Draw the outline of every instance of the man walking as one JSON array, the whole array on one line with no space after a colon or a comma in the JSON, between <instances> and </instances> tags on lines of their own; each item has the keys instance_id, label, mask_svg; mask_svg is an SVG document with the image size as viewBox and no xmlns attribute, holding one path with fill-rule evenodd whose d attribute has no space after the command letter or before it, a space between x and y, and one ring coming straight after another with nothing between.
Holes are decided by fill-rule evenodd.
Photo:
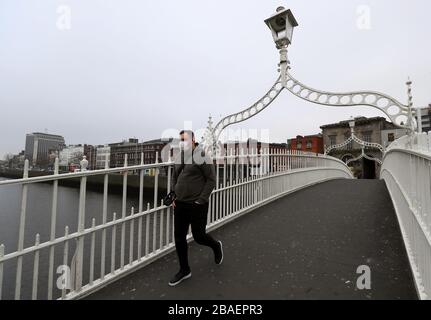
<instances>
[{"instance_id":1,"label":"man walking","mask_svg":"<svg viewBox=\"0 0 431 320\"><path fill-rule=\"evenodd\" d=\"M216 184L215 171L214 165L211 159L205 155L205 151L195 142L194 133L189 130L184 130L180 132L181 143L180 144L181 152L175 162L172 180L172 189L176 195L175 200L172 204L174 208L174 233L176 250L179 260L180 270L169 282L169 286L175 286L184 280L191 277L191 271L188 261L188 245L186 239L190 224L191 225L193 237L198 244L210 247L214 251L215 264L221 264L223 259L223 251L221 241L217 241L212 237L206 233L206 229L209 200L210 195Z\"/></svg>"}]
</instances>

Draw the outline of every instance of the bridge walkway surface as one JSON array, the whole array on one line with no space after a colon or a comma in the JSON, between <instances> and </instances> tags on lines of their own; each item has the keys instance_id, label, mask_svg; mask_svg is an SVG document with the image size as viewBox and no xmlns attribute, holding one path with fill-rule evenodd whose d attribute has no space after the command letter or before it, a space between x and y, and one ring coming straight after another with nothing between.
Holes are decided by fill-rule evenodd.
<instances>
[{"instance_id":1,"label":"bridge walkway surface","mask_svg":"<svg viewBox=\"0 0 431 320\"><path fill-rule=\"evenodd\" d=\"M262 300L275 299L418 299L407 255L394 209L384 181L374 180L334 180L310 187L284 197L257 209L212 232L213 236L223 241L225 257L222 266L215 265L212 250L192 242L189 246L189 255L192 277L175 287L168 287L168 280L179 270L175 251L86 297L86 299L240 299ZM371 271L371 289L360 290L357 286L358 276L357 267L367 265Z\"/></svg>"}]
</instances>

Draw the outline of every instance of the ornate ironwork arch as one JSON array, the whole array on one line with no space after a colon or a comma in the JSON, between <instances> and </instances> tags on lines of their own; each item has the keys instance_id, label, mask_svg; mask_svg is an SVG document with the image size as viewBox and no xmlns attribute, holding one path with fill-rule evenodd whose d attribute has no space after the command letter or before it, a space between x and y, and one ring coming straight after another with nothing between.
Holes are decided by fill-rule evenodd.
<instances>
[{"instance_id":1,"label":"ornate ironwork arch","mask_svg":"<svg viewBox=\"0 0 431 320\"><path fill-rule=\"evenodd\" d=\"M409 101L408 105L404 105L389 95L373 91L363 91L340 93L325 91L314 89L302 83L294 78L289 72L290 68L287 53L287 48L291 41L291 32L279 32L280 24L280 20L287 24L282 26L285 31L291 30L298 25L290 10L286 10L282 7L277 9L277 13L265 21L272 31L275 42L280 53L280 59L279 68L280 75L270 90L259 100L251 106L241 111L227 116L220 120L214 128L208 128L205 137L204 145L215 147L221 133L228 126L245 121L261 112L269 106L278 96L284 88L285 88L294 95L306 101L317 104L338 107L361 106L368 106L373 107L383 112L395 126L414 131L416 124L412 114L411 82L407 82ZM369 145L372 147L378 147L375 145Z\"/></svg>"},{"instance_id":2,"label":"ornate ironwork arch","mask_svg":"<svg viewBox=\"0 0 431 320\"><path fill-rule=\"evenodd\" d=\"M353 134L353 135L348 138L350 139L345 140L343 143L331 146L325 150L325 154L327 154L336 149L340 149L346 146L351 142L355 142L363 147L374 148L378 149L383 153L385 153L385 150L383 146L377 143L373 143L364 141L358 138Z\"/></svg>"},{"instance_id":3,"label":"ornate ironwork arch","mask_svg":"<svg viewBox=\"0 0 431 320\"><path fill-rule=\"evenodd\" d=\"M388 95L373 91L362 91L342 93L337 93L326 91L317 90L303 84L294 78L287 71L287 80L284 87L281 75L268 92L260 99L249 107L241 111L227 116L221 119L214 128L212 132L212 143L217 142L222 131L229 126L245 121L266 109L279 95L284 88L285 88L294 95L306 101L313 103L327 106L342 107L359 106L363 105L373 107L383 112L396 126L401 128L410 129L408 122L409 118L409 106L405 105ZM372 147L377 148L384 152L381 146L377 144L365 142L366 147ZM353 141L361 144L354 136ZM351 142L352 141L346 141L343 146Z\"/></svg>"},{"instance_id":4,"label":"ornate ironwork arch","mask_svg":"<svg viewBox=\"0 0 431 320\"><path fill-rule=\"evenodd\" d=\"M356 157L357 158L349 159L346 163L346 165L348 165L353 162L360 160L363 158L379 163L381 165L382 165L382 161L379 159L372 157L369 156L365 153L364 148L365 147L362 147L362 151L360 156Z\"/></svg>"},{"instance_id":5,"label":"ornate ironwork arch","mask_svg":"<svg viewBox=\"0 0 431 320\"><path fill-rule=\"evenodd\" d=\"M373 107L385 113L393 123L399 127L408 128L407 123L409 115L409 107L405 105L388 95L373 91L364 91L341 93L337 93L326 91L317 90L303 84L297 80L287 71L287 75L286 88L294 95L306 101L313 103L322 105L339 107L360 106L364 105Z\"/></svg>"},{"instance_id":6,"label":"ornate ironwork arch","mask_svg":"<svg viewBox=\"0 0 431 320\"><path fill-rule=\"evenodd\" d=\"M217 141L222 131L228 126L242 122L256 115L266 109L278 96L284 88L280 76L275 83L267 93L260 99L255 103L249 107L237 113L232 114L221 119L214 128L213 133L214 140Z\"/></svg>"}]
</instances>

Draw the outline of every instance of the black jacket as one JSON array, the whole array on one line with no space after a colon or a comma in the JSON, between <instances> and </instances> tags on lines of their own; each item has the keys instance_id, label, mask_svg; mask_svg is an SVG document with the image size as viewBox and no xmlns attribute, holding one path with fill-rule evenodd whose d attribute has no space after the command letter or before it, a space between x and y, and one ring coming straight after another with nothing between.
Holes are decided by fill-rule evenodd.
<instances>
[{"instance_id":1,"label":"black jacket","mask_svg":"<svg viewBox=\"0 0 431 320\"><path fill-rule=\"evenodd\" d=\"M172 179L171 190L175 191L176 197L177 200L191 203L197 201L200 203L207 203L212 192L216 185L216 179L215 166L211 158L206 155L202 147L198 144L193 151L193 157L191 152L187 152L181 151L174 160L175 162L173 175ZM186 154L186 159L183 158ZM183 167L182 171L180 168Z\"/></svg>"}]
</instances>

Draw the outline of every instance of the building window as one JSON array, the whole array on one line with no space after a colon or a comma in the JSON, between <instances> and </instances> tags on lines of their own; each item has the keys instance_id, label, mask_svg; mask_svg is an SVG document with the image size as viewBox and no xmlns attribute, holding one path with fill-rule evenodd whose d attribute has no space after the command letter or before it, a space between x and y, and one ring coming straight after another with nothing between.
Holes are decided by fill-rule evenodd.
<instances>
[{"instance_id":1,"label":"building window","mask_svg":"<svg viewBox=\"0 0 431 320\"><path fill-rule=\"evenodd\" d=\"M306 146L307 149L312 149L312 141L310 140L308 140Z\"/></svg>"},{"instance_id":2,"label":"building window","mask_svg":"<svg viewBox=\"0 0 431 320\"><path fill-rule=\"evenodd\" d=\"M297 148L295 149L299 150L302 150L302 143L301 142L297 142Z\"/></svg>"},{"instance_id":3,"label":"building window","mask_svg":"<svg viewBox=\"0 0 431 320\"><path fill-rule=\"evenodd\" d=\"M395 136L394 133L388 133L388 142L393 142L395 140Z\"/></svg>"},{"instance_id":4,"label":"building window","mask_svg":"<svg viewBox=\"0 0 431 320\"><path fill-rule=\"evenodd\" d=\"M371 140L372 132L370 131L366 131L368 132L363 132L363 140L366 142L371 142Z\"/></svg>"},{"instance_id":5,"label":"building window","mask_svg":"<svg viewBox=\"0 0 431 320\"><path fill-rule=\"evenodd\" d=\"M337 145L336 144L336 135L333 135L329 136L330 147L331 146Z\"/></svg>"}]
</instances>

